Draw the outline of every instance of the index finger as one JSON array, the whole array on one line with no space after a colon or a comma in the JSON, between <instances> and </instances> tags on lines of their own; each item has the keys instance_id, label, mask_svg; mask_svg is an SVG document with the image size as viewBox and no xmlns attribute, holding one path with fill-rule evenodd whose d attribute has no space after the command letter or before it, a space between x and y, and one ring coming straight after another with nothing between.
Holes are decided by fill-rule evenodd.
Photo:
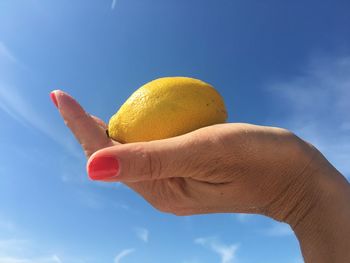
<instances>
[{"instance_id":1,"label":"index finger","mask_svg":"<svg viewBox=\"0 0 350 263\"><path fill-rule=\"evenodd\" d=\"M66 124L70 129L83 148L87 157L91 156L93 153L102 148L114 145L113 141L106 135L106 130L91 116L87 113L75 99L66 93L60 90L56 90L51 93L51 96Z\"/></svg>"}]
</instances>

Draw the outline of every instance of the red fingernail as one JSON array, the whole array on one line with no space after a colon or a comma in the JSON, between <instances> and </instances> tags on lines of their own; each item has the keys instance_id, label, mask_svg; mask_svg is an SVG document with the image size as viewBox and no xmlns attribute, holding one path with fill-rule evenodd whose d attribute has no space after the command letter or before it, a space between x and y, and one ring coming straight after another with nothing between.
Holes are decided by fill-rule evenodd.
<instances>
[{"instance_id":1,"label":"red fingernail","mask_svg":"<svg viewBox=\"0 0 350 263\"><path fill-rule=\"evenodd\" d=\"M88 163L88 167L87 168L89 177L93 180L102 180L109 179L118 175L119 168L119 164L118 160L113 157L95 157Z\"/></svg>"},{"instance_id":2,"label":"red fingernail","mask_svg":"<svg viewBox=\"0 0 350 263\"><path fill-rule=\"evenodd\" d=\"M53 102L58 109L58 104L56 96L55 91L53 91L50 93L50 97Z\"/></svg>"}]
</instances>

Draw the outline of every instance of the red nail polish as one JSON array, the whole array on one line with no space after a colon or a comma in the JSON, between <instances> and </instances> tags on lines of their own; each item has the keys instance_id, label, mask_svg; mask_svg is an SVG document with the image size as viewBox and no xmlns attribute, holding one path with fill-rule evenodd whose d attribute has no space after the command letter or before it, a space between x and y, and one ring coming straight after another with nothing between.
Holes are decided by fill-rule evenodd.
<instances>
[{"instance_id":1,"label":"red nail polish","mask_svg":"<svg viewBox=\"0 0 350 263\"><path fill-rule=\"evenodd\" d=\"M58 109L58 104L55 92L54 91L50 93L50 97L53 102Z\"/></svg>"},{"instance_id":2,"label":"red nail polish","mask_svg":"<svg viewBox=\"0 0 350 263\"><path fill-rule=\"evenodd\" d=\"M93 180L102 180L109 179L118 175L119 167L119 163L117 159L113 157L95 157L88 163L88 167L87 168L89 177Z\"/></svg>"}]
</instances>

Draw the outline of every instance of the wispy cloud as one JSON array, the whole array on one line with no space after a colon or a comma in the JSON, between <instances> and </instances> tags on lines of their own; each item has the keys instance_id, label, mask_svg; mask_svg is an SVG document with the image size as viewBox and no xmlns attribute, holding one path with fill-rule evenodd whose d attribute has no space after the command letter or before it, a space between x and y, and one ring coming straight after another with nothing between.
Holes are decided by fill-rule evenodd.
<instances>
[{"instance_id":1,"label":"wispy cloud","mask_svg":"<svg viewBox=\"0 0 350 263\"><path fill-rule=\"evenodd\" d=\"M126 204L123 203L113 202L112 206L117 209L130 210L131 210L130 206Z\"/></svg>"},{"instance_id":2,"label":"wispy cloud","mask_svg":"<svg viewBox=\"0 0 350 263\"><path fill-rule=\"evenodd\" d=\"M51 257L51 261L52 260L57 263L61 263L62 262L60 258L56 255L52 255Z\"/></svg>"},{"instance_id":3,"label":"wispy cloud","mask_svg":"<svg viewBox=\"0 0 350 263\"><path fill-rule=\"evenodd\" d=\"M350 56L338 57L324 57L313 57L304 69L302 73L287 81L276 81L268 85L268 89L272 92L276 99L276 103L279 102L288 113L283 120L277 120L276 125L283 125L297 133L299 136L311 142L326 155L326 156L342 173L350 178L350 168L349 164L350 156L350 74Z\"/></svg>"},{"instance_id":4,"label":"wispy cloud","mask_svg":"<svg viewBox=\"0 0 350 263\"><path fill-rule=\"evenodd\" d=\"M123 258L129 255L135 251L135 249L131 248L132 249L127 249L123 250L115 257L114 262L115 263L120 263Z\"/></svg>"},{"instance_id":5,"label":"wispy cloud","mask_svg":"<svg viewBox=\"0 0 350 263\"><path fill-rule=\"evenodd\" d=\"M4 60L14 63L17 63L17 59L16 58L8 48L1 40L0 43L0 62Z\"/></svg>"},{"instance_id":6,"label":"wispy cloud","mask_svg":"<svg viewBox=\"0 0 350 263\"><path fill-rule=\"evenodd\" d=\"M31 243L27 240L23 239L9 238L11 239L1 239L0 242L0 256L9 255L15 254L21 252L26 252Z\"/></svg>"},{"instance_id":7,"label":"wispy cloud","mask_svg":"<svg viewBox=\"0 0 350 263\"><path fill-rule=\"evenodd\" d=\"M148 243L149 239L149 230L145 228L135 228L134 230L136 234L139 239L146 243Z\"/></svg>"},{"instance_id":8,"label":"wispy cloud","mask_svg":"<svg viewBox=\"0 0 350 263\"><path fill-rule=\"evenodd\" d=\"M264 234L268 236L282 237L283 236L291 236L295 234L288 224L280 223L275 222L271 227L270 227L264 230L263 231Z\"/></svg>"},{"instance_id":9,"label":"wispy cloud","mask_svg":"<svg viewBox=\"0 0 350 263\"><path fill-rule=\"evenodd\" d=\"M0 41L0 71L5 74L0 80L0 109L22 125L28 128L33 128L44 134L67 149L70 153L76 157L81 158L82 155L80 151L76 149L73 138L71 139L59 133L57 127L54 126L50 120L45 117L43 109L40 109L32 100L31 93L25 92L17 87L16 85L11 84L21 70L26 69L26 67L17 59L15 54L10 49L10 48ZM8 75L13 77L8 79L4 77ZM47 101L49 101L49 97L47 94ZM10 62L14 65L11 65L7 62Z\"/></svg>"},{"instance_id":10,"label":"wispy cloud","mask_svg":"<svg viewBox=\"0 0 350 263\"><path fill-rule=\"evenodd\" d=\"M52 256L37 258L27 258L9 257L0 257L0 263L62 263L61 259L56 255L52 255Z\"/></svg>"},{"instance_id":11,"label":"wispy cloud","mask_svg":"<svg viewBox=\"0 0 350 263\"><path fill-rule=\"evenodd\" d=\"M3 77L0 81L0 109L27 128L33 128L44 134L61 145L76 157L80 158L82 155L75 147L73 143L73 139L70 140L59 134L56 128L42 113L42 109L36 107L29 96L25 96L23 92L14 85L10 84L14 81L9 82ZM9 47L0 41L0 71L4 72L8 75L14 76L18 75L18 70L25 68L19 61ZM12 62L13 66L9 66L7 62Z\"/></svg>"},{"instance_id":12,"label":"wispy cloud","mask_svg":"<svg viewBox=\"0 0 350 263\"><path fill-rule=\"evenodd\" d=\"M111 9L113 10L115 8L116 4L116 0L112 0Z\"/></svg>"},{"instance_id":13,"label":"wispy cloud","mask_svg":"<svg viewBox=\"0 0 350 263\"><path fill-rule=\"evenodd\" d=\"M2 110L14 119L26 127L34 128L47 136L56 142L61 145L77 158L81 158L81 152L76 149L72 140L70 140L60 134L55 128L50 121L45 118L43 114L41 114L39 109L35 108L29 101L30 100L24 98L24 97L19 90L12 86L7 85L0 83L0 110Z\"/></svg>"},{"instance_id":14,"label":"wispy cloud","mask_svg":"<svg viewBox=\"0 0 350 263\"><path fill-rule=\"evenodd\" d=\"M221 259L221 263L233 263L236 259L236 253L238 248L237 244L226 245L220 242L217 238L211 237L208 237L204 238L199 238L195 239L195 243L203 246L210 249L219 255Z\"/></svg>"},{"instance_id":15,"label":"wispy cloud","mask_svg":"<svg viewBox=\"0 0 350 263\"><path fill-rule=\"evenodd\" d=\"M27 256L20 256L18 255L30 254L32 255L35 250L33 243L29 240L23 239L4 239L0 241L0 263L62 263L62 261L58 255L54 254L47 256L37 256L31 257Z\"/></svg>"}]
</instances>

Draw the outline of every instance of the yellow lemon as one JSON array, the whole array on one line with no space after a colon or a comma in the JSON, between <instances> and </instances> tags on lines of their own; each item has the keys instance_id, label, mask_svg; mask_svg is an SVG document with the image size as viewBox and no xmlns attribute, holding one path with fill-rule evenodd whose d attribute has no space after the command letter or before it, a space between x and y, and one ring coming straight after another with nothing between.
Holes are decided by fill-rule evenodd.
<instances>
[{"instance_id":1,"label":"yellow lemon","mask_svg":"<svg viewBox=\"0 0 350 263\"><path fill-rule=\"evenodd\" d=\"M121 107L117 113L111 117L108 127L108 133L111 138L122 143L126 143L155 140L168 138L184 134L202 127L225 122L227 117L227 114L223 100L219 93L210 85L200 80L186 77L166 77L151 81L134 92Z\"/></svg>"}]
</instances>

